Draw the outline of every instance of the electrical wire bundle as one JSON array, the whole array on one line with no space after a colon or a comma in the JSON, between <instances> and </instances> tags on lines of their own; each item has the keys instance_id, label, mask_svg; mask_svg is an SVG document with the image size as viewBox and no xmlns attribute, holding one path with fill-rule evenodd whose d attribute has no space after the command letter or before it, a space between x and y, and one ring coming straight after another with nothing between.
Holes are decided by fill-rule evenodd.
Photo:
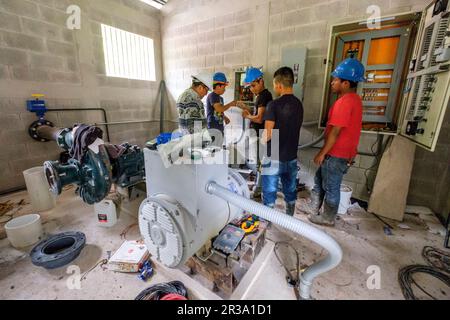
<instances>
[{"instance_id":1,"label":"electrical wire bundle","mask_svg":"<svg viewBox=\"0 0 450 320\"><path fill-rule=\"evenodd\" d=\"M274 253L278 261L284 268L287 274L287 281L290 286L294 287L294 291L298 299L299 298L298 287L298 286L300 270L300 259L298 251L288 242L286 241L276 242L274 249ZM296 261L296 266L295 275L293 275L291 271L282 260L278 254L278 250L280 245L284 245L288 248L289 248L295 253Z\"/></svg>"},{"instance_id":2,"label":"electrical wire bundle","mask_svg":"<svg viewBox=\"0 0 450 320\"><path fill-rule=\"evenodd\" d=\"M427 246L423 248L422 255L425 260L426 260L429 265L446 272L450 274L450 253L434 248L434 247Z\"/></svg>"},{"instance_id":3,"label":"electrical wire bundle","mask_svg":"<svg viewBox=\"0 0 450 320\"><path fill-rule=\"evenodd\" d=\"M405 299L410 300L419 300L419 298L414 294L413 285L433 300L437 300L437 298L431 295L414 280L413 275L417 273L424 273L434 277L440 280L450 288L450 270L449 266L450 256L449 254L432 247L424 247L422 254L424 258L431 266L417 265L413 265L402 268L399 272L398 279Z\"/></svg>"},{"instance_id":4,"label":"electrical wire bundle","mask_svg":"<svg viewBox=\"0 0 450 320\"><path fill-rule=\"evenodd\" d=\"M173 281L173 282L158 284L150 287L142 291L134 300L187 300L188 297L187 290L183 283L179 281Z\"/></svg>"}]
</instances>

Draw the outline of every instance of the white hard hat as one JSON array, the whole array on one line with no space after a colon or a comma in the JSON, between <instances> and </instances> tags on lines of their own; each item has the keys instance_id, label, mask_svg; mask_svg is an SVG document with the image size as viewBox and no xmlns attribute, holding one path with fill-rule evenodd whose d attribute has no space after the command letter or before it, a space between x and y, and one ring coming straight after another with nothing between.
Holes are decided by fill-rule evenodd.
<instances>
[{"instance_id":1,"label":"white hard hat","mask_svg":"<svg viewBox=\"0 0 450 320\"><path fill-rule=\"evenodd\" d=\"M199 73L201 74L193 75L192 76L193 80L198 81L202 83L206 86L207 86L210 91L213 89L213 74L209 73Z\"/></svg>"}]
</instances>

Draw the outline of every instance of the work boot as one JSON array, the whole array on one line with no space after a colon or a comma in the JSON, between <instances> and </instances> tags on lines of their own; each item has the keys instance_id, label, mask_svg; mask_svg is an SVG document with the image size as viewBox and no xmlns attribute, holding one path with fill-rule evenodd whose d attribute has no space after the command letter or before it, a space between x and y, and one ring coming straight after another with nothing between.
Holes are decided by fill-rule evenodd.
<instances>
[{"instance_id":1,"label":"work boot","mask_svg":"<svg viewBox=\"0 0 450 320\"><path fill-rule=\"evenodd\" d=\"M261 199L262 197L262 188L260 187L256 187L254 192L253 195L253 199Z\"/></svg>"},{"instance_id":2,"label":"work boot","mask_svg":"<svg viewBox=\"0 0 450 320\"><path fill-rule=\"evenodd\" d=\"M296 203L291 203L293 204L287 204L286 209L286 214L290 216L294 216L295 212L296 205L294 204Z\"/></svg>"},{"instance_id":3,"label":"work boot","mask_svg":"<svg viewBox=\"0 0 450 320\"><path fill-rule=\"evenodd\" d=\"M305 213L305 214L314 215L318 215L321 205L321 200L319 194L311 190L311 194L309 199L305 201L303 201L299 209L301 211Z\"/></svg>"},{"instance_id":4,"label":"work boot","mask_svg":"<svg viewBox=\"0 0 450 320\"><path fill-rule=\"evenodd\" d=\"M335 219L337 212L337 207L336 209L329 206L325 203L324 204L324 208L323 213L314 215L309 215L308 218L309 221L315 224L329 226L334 226L335 224Z\"/></svg>"}]
</instances>

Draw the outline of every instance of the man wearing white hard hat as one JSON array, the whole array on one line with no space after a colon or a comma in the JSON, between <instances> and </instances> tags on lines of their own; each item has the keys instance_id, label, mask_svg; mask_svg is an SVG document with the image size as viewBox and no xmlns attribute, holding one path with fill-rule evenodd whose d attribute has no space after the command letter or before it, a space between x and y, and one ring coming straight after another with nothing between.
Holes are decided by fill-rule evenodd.
<instances>
[{"instance_id":1,"label":"man wearing white hard hat","mask_svg":"<svg viewBox=\"0 0 450 320\"><path fill-rule=\"evenodd\" d=\"M183 92L178 99L176 104L179 116L179 129L182 134L193 134L196 130L200 131L206 128L206 119L204 106L202 99L212 90L213 84L213 74L203 73L193 76L192 77L192 86Z\"/></svg>"}]
</instances>

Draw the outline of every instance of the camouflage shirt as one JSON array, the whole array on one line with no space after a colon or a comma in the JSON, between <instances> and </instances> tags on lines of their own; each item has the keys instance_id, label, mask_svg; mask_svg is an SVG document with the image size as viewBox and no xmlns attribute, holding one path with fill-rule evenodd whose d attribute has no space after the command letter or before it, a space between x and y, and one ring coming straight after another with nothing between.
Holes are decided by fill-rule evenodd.
<instances>
[{"instance_id":1,"label":"camouflage shirt","mask_svg":"<svg viewBox=\"0 0 450 320\"><path fill-rule=\"evenodd\" d=\"M201 126L201 130L206 128L206 119L205 114L204 105L199 96L192 88L188 88L190 89L185 90L178 99L176 104L178 112L179 118L179 128L182 133L189 134L194 134L194 126L196 122L200 122Z\"/></svg>"}]
</instances>

